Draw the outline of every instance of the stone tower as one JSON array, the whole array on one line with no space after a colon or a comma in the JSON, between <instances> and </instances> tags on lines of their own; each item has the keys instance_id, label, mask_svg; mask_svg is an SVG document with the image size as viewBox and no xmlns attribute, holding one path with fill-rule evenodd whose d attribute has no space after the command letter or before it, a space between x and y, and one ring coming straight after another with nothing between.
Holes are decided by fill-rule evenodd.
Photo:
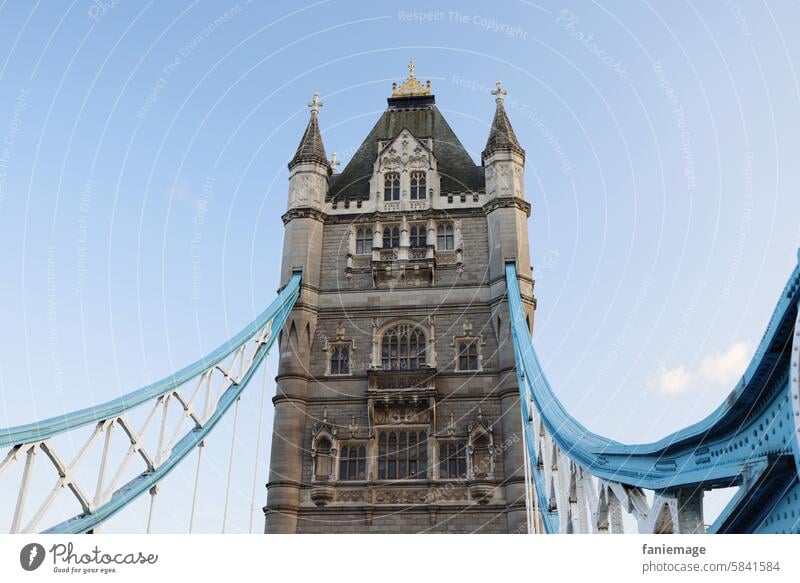
<instances>
[{"instance_id":1,"label":"stone tower","mask_svg":"<svg viewBox=\"0 0 800 583\"><path fill-rule=\"evenodd\" d=\"M386 110L340 174L326 156L319 126L320 97L314 95L309 123L291 162L281 278L284 285L294 271L302 271L302 292L281 335L265 531L269 533L355 532L525 532L523 451L518 393L505 292L504 264L515 260L532 327L534 307L527 225L531 207L524 194L524 150L519 145L504 107L504 91L498 81L495 114L479 167L474 163L438 109L429 86L416 80L412 63L406 82L394 87Z\"/></svg>"}]
</instances>

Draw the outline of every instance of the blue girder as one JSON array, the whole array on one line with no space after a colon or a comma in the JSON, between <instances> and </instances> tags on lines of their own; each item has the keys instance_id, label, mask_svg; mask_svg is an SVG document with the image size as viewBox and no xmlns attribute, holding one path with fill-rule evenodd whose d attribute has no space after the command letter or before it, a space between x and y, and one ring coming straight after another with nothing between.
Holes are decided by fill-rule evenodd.
<instances>
[{"instance_id":1,"label":"blue girder","mask_svg":"<svg viewBox=\"0 0 800 583\"><path fill-rule=\"evenodd\" d=\"M741 485L741 496L734 498L710 530L724 532L752 532L769 520L770 508L775 508L788 496L797 501L797 470L792 456L798 453L789 393L789 359L800 291L800 266L795 267L773 313L766 331L745 373L728 398L705 419L653 443L641 444L623 444L592 432L570 415L555 395L542 369L531 340L521 296L515 262L507 262L506 279L520 389L524 410L528 392L546 430L562 452L589 473L604 480L659 491L688 487L714 488ZM557 516L543 517L547 532L557 532ZM800 504L794 505L798 518L794 525L800 524ZM531 465L535 467L534 450L530 447ZM764 508L765 500L770 500L773 506ZM787 521L795 512L785 512ZM525 433L535 430L530 423ZM537 486L540 499L544 495Z\"/></svg>"},{"instance_id":2,"label":"blue girder","mask_svg":"<svg viewBox=\"0 0 800 583\"><path fill-rule=\"evenodd\" d=\"M114 418L141 404L167 394L220 362L250 340L271 322L271 333L255 351L251 365L245 374L222 394L214 410L202 426L190 431L176 443L168 457L156 467L139 475L114 492L110 499L90 512L80 515L47 529L44 533L71 534L89 532L120 511L140 495L148 491L169 473L200 443L205 439L242 393L279 335L300 293L301 274L297 272L290 280L270 306L239 333L207 356L166 378L107 403L37 423L0 430L0 445L12 446L39 441L88 424Z\"/></svg>"},{"instance_id":3,"label":"blue girder","mask_svg":"<svg viewBox=\"0 0 800 583\"><path fill-rule=\"evenodd\" d=\"M0 429L0 447L40 441L67 431L99 421L117 416L141 404L166 394L185 383L226 358L261 329L287 305L293 305L299 293L301 274L296 273L266 310L237 334L213 351L199 360L172 374L154 383L131 392L111 401L41 421L15 427ZM273 326L276 333L281 327Z\"/></svg>"}]
</instances>

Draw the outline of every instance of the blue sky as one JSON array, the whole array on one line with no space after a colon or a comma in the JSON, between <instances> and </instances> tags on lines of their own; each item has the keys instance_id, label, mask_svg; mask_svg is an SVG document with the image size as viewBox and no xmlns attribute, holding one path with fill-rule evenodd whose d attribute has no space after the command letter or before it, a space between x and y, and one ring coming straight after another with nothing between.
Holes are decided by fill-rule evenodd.
<instances>
[{"instance_id":1,"label":"blue sky","mask_svg":"<svg viewBox=\"0 0 800 583\"><path fill-rule=\"evenodd\" d=\"M488 92L499 78L508 90L507 111L527 155L526 189L534 210L529 225L537 287L536 345L554 387L569 409L591 429L624 441L650 441L701 418L719 404L743 372L796 258L800 241L799 86L795 68L800 42L790 25L800 20L800 5L733 2L400 2L150 2L77 0L71 3L3 2L0 6L0 253L4 270L0 303L0 426L13 425L107 400L169 373L213 348L253 318L276 293L285 204L287 167L307 120L306 102L318 90L326 103L320 116L326 148L346 161L383 110L392 82L404 79L408 60L416 60L418 78L431 80L437 103L474 159L479 160L495 105ZM245 398L242 446L234 465L238 504L231 530L248 530L260 385ZM222 427L208 483L199 521L203 530L217 530L230 427ZM164 506L174 510L156 528L177 531L188 515L187 489L165 485ZM272 412L268 401L259 456L258 505L262 504ZM109 530L132 530L143 521L136 508ZM170 481L192 480L192 471L181 468Z\"/></svg>"}]
</instances>

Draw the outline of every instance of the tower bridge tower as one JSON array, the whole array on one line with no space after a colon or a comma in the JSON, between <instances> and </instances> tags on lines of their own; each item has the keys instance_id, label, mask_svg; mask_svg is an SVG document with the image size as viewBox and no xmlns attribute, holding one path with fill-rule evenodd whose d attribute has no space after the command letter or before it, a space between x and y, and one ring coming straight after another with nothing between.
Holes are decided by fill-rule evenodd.
<instances>
[{"instance_id":1,"label":"tower bridge tower","mask_svg":"<svg viewBox=\"0 0 800 583\"><path fill-rule=\"evenodd\" d=\"M525 532L525 516L522 433L504 276L504 262L515 259L531 327L535 308L527 226L531 210L524 193L525 150L519 145L504 107L505 91L499 82L495 91L496 109L480 165L474 163L436 106L429 84L416 80L412 63L405 83L394 85L385 111L340 174L326 155L319 123L321 102L317 94L310 104L310 120L289 167L290 172L282 266L282 285L298 270L302 271L302 292L280 336L280 354L265 529L269 533L357 532Z\"/></svg>"}]
</instances>

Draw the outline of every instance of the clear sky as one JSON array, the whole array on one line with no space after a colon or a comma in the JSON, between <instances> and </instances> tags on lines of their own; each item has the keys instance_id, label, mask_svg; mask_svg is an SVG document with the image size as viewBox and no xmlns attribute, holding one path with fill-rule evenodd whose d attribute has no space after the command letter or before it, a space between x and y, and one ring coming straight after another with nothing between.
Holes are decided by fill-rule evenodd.
<instances>
[{"instance_id":1,"label":"clear sky","mask_svg":"<svg viewBox=\"0 0 800 583\"><path fill-rule=\"evenodd\" d=\"M325 102L320 119L327 151L346 161L383 110L392 82L404 80L409 59L416 60L418 79L431 79L438 105L474 159L479 160L495 106L489 91L499 78L508 90L507 111L527 155L526 190L534 211L529 223L538 301L534 340L551 382L570 411L592 429L625 442L653 440L703 417L722 401L745 368L796 258L800 235L800 83L797 76L799 4L709 1L705 2L343 2L136 2L129 0L40 2L0 1L0 306L0 426L14 425L105 401L163 376L207 352L251 320L274 296L278 281L287 167L308 118L306 103L317 90ZM232 531L248 531L261 383L246 394L234 470ZM219 531L231 428L224 424L210 442L200 507L200 530ZM156 530L178 531L187 524L194 460L170 477L159 496ZM257 472L255 531L261 530L272 411L267 401ZM147 508L140 503L107 530L141 530Z\"/></svg>"}]
</instances>

